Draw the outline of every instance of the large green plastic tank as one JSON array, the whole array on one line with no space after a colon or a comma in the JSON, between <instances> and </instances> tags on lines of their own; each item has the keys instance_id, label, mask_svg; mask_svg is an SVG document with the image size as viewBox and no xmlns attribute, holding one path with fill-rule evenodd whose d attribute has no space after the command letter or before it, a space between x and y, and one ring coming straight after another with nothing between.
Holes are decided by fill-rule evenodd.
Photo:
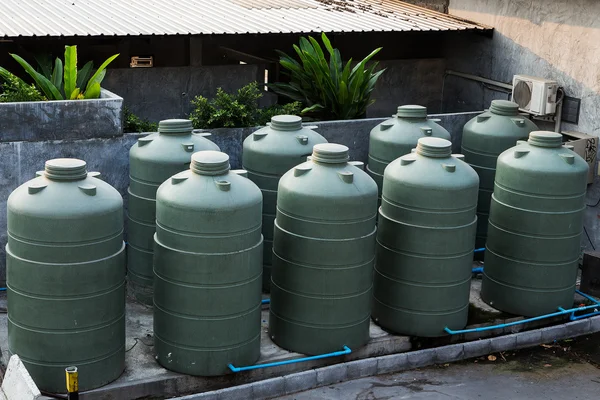
<instances>
[{"instance_id":1,"label":"large green plastic tank","mask_svg":"<svg viewBox=\"0 0 600 400\"><path fill-rule=\"evenodd\" d=\"M255 132L246 139L243 144L242 166L248 173L248 178L258 185L263 194L263 225L264 247L263 270L263 290L267 292L270 290L270 283L272 255L273 229L276 211L277 185L282 175L295 166L306 161L306 157L310 155L315 144L326 143L326 139L309 127L302 127L302 120L299 116L287 115L281 115L272 117L270 125Z\"/></svg>"},{"instance_id":2,"label":"large green plastic tank","mask_svg":"<svg viewBox=\"0 0 600 400\"><path fill-rule=\"evenodd\" d=\"M49 392L65 392L65 367L76 366L79 371L79 389L83 391L102 386L116 379L124 371L125 315L125 245L123 241L123 201L118 191L97 177L97 173L87 173L85 161L74 159L55 159L46 162L44 171L38 173L38 177L20 186L9 196L7 207L8 243L6 247L7 259L8 319L8 345L10 354L18 354L39 388Z\"/></svg>"},{"instance_id":3,"label":"large green plastic tank","mask_svg":"<svg viewBox=\"0 0 600 400\"><path fill-rule=\"evenodd\" d=\"M415 153L403 156L389 164L384 174L382 203L379 210L376 263L374 276L373 303L372 316L376 323L393 332L407 335L429 337L445 335L444 328L462 329L467 322L476 222L476 210L479 179L475 171L458 156L451 156L451 143L443 138L420 138Z\"/></svg>"},{"instance_id":4,"label":"large green plastic tank","mask_svg":"<svg viewBox=\"0 0 600 400\"><path fill-rule=\"evenodd\" d=\"M370 310L377 212L377 185L365 172L348 162L348 147L336 144L319 144L314 147L311 160L297 166L285 174L279 182L273 248L273 260L269 330L271 338L279 347L306 354L318 354L341 350L345 344L352 349L364 345L369 339Z\"/></svg>"},{"instance_id":5,"label":"large green plastic tank","mask_svg":"<svg viewBox=\"0 0 600 400\"><path fill-rule=\"evenodd\" d=\"M552 132L531 132L529 140L502 153L498 159L494 190L491 203L488 235L481 295L483 299L494 308L517 315L534 316L557 311L557 307L570 308L573 303L580 251L580 238L583 228L588 166L584 159L562 144L562 135Z\"/></svg>"},{"instance_id":6,"label":"large green plastic tank","mask_svg":"<svg viewBox=\"0 0 600 400\"><path fill-rule=\"evenodd\" d=\"M220 150L217 145L205 138L210 133L192 134L192 124L190 120L181 119L161 120L157 132L141 138L130 150L130 186L128 192L128 277L129 285L133 293L140 302L148 305L152 305L153 277L152 267L153 247L153 238L155 230L155 198L158 187L166 180L175 174L189 168L191 156L194 152L205 150Z\"/></svg>"},{"instance_id":7,"label":"large green plastic tank","mask_svg":"<svg viewBox=\"0 0 600 400\"><path fill-rule=\"evenodd\" d=\"M494 180L497 158L504 151L515 145L518 140L526 140L531 131L537 130L537 126L533 122L519 114L519 105L513 102L504 100L493 100L489 109L471 120L464 125L462 140L462 153L465 157L465 161L471 165L479 175L480 181L478 204L478 223L476 239L476 247L481 248L485 247L491 196L494 188Z\"/></svg>"},{"instance_id":8,"label":"large green plastic tank","mask_svg":"<svg viewBox=\"0 0 600 400\"><path fill-rule=\"evenodd\" d=\"M229 362L235 365L254 364L260 356L262 250L263 242L261 232L262 194L253 182L229 170L229 157L224 153L213 151L201 151L192 156L191 168L174 176L161 185L157 193L157 201L154 264L155 281L154 304L154 323L155 349L159 363L167 369L191 375L211 376L227 374Z\"/></svg>"},{"instance_id":9,"label":"large green plastic tank","mask_svg":"<svg viewBox=\"0 0 600 400\"><path fill-rule=\"evenodd\" d=\"M380 198L383 181L384 171L387 165L399 157L410 153L416 146L419 139L423 137L436 137L451 140L449 132L438 124L438 120L427 119L427 108L419 105L405 105L398 107L396 115L373 128L370 133L367 172L377 182Z\"/></svg>"}]
</instances>

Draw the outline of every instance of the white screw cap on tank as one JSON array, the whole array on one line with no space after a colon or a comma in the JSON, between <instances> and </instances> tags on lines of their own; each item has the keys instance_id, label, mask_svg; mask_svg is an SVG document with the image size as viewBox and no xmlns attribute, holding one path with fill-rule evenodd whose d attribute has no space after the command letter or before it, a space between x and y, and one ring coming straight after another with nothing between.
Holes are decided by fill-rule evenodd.
<instances>
[{"instance_id":1,"label":"white screw cap on tank","mask_svg":"<svg viewBox=\"0 0 600 400\"><path fill-rule=\"evenodd\" d=\"M302 127L302 118L298 116L292 115L278 115L271 118L270 127L275 130L284 131L291 131L300 130Z\"/></svg>"},{"instance_id":2,"label":"white screw cap on tank","mask_svg":"<svg viewBox=\"0 0 600 400\"><path fill-rule=\"evenodd\" d=\"M193 130L192 121L188 119L167 119L159 122L158 131L161 134L174 134L187 135L191 134Z\"/></svg>"},{"instance_id":3,"label":"white screw cap on tank","mask_svg":"<svg viewBox=\"0 0 600 400\"><path fill-rule=\"evenodd\" d=\"M558 133L549 131L534 131L529 134L528 144L538 147L545 147L549 148L562 146L562 135Z\"/></svg>"},{"instance_id":4,"label":"white screw cap on tank","mask_svg":"<svg viewBox=\"0 0 600 400\"><path fill-rule=\"evenodd\" d=\"M87 175L86 162L82 160L73 158L59 158L46 161L45 166L45 176L54 180L71 180L84 179Z\"/></svg>"},{"instance_id":5,"label":"white screw cap on tank","mask_svg":"<svg viewBox=\"0 0 600 400\"><path fill-rule=\"evenodd\" d=\"M445 139L434 137L425 137L419 139L417 144L416 153L420 155L432 158L446 158L451 156L452 152L452 146L451 142Z\"/></svg>"},{"instance_id":6,"label":"white screw cap on tank","mask_svg":"<svg viewBox=\"0 0 600 400\"><path fill-rule=\"evenodd\" d=\"M225 174L230 170L229 157L227 154L217 151L201 151L193 154L191 160L191 165L190 167L193 172L202 175L221 175Z\"/></svg>"},{"instance_id":7,"label":"white screw cap on tank","mask_svg":"<svg viewBox=\"0 0 600 400\"><path fill-rule=\"evenodd\" d=\"M344 163L348 162L349 158L349 151L348 147L339 144L329 143L322 143L316 145L313 147L312 160L316 162L333 164L334 163Z\"/></svg>"},{"instance_id":8,"label":"white screw cap on tank","mask_svg":"<svg viewBox=\"0 0 600 400\"><path fill-rule=\"evenodd\" d=\"M425 119L427 116L427 108L423 106L417 105L404 105L398 107L396 116L399 118L412 118Z\"/></svg>"}]
</instances>

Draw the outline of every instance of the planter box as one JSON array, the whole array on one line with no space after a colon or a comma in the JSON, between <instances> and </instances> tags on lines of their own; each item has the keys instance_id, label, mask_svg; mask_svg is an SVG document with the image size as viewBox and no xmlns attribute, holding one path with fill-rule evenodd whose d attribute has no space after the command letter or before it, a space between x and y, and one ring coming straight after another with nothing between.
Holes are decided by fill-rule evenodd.
<instances>
[{"instance_id":1,"label":"planter box","mask_svg":"<svg viewBox=\"0 0 600 400\"><path fill-rule=\"evenodd\" d=\"M102 89L101 98L89 100L75 100L31 102L0 103L0 142L25 141L33 141L99 138L122 136L122 111L123 99L109 91Z\"/></svg>"}]
</instances>

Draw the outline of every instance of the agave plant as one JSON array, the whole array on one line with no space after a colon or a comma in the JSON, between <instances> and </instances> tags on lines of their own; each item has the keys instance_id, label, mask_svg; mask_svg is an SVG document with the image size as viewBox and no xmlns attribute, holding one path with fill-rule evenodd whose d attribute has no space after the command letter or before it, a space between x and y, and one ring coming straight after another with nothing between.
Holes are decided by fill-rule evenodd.
<instances>
[{"instance_id":1,"label":"agave plant","mask_svg":"<svg viewBox=\"0 0 600 400\"><path fill-rule=\"evenodd\" d=\"M56 58L53 69L51 69L50 62L38 61L41 72L36 71L29 63L19 56L15 54L10 54L24 69L33 79L36 85L43 94L50 100L61 100L92 99L99 98L101 89L100 85L106 74L106 68L119 54L114 55L110 57L91 75L93 68L93 64L91 61L87 63L79 70L77 68L77 46L65 46L64 63L60 58Z\"/></svg>"},{"instance_id":2,"label":"agave plant","mask_svg":"<svg viewBox=\"0 0 600 400\"><path fill-rule=\"evenodd\" d=\"M299 58L299 61L279 50L280 64L287 72L283 73L291 78L289 83L277 83L269 85L275 92L306 105L303 114L311 114L322 119L350 119L365 116L366 108L374 102L370 97L377 80L385 70L375 71L378 65L377 61L367 67L367 63L382 49L377 48L353 67L352 58L343 64L339 50L333 48L325 33L321 33L321 39L329 55L328 61L323 50L318 42L312 37L300 39L299 46L293 46Z\"/></svg>"}]
</instances>

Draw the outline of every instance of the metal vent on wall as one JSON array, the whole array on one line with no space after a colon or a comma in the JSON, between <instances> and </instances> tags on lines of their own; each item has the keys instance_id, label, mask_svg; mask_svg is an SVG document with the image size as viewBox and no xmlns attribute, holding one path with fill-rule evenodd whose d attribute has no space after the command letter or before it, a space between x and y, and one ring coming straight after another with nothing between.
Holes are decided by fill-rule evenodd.
<instances>
[{"instance_id":1,"label":"metal vent on wall","mask_svg":"<svg viewBox=\"0 0 600 400\"><path fill-rule=\"evenodd\" d=\"M565 96L563 100L562 112L561 119L565 122L567 122L575 124L579 124L579 119L581 103L581 99L567 96Z\"/></svg>"},{"instance_id":2,"label":"metal vent on wall","mask_svg":"<svg viewBox=\"0 0 600 400\"><path fill-rule=\"evenodd\" d=\"M520 81L514 86L513 100L518 104L520 108L524 109L528 107L531 101L532 95L531 84L525 81Z\"/></svg>"}]
</instances>

